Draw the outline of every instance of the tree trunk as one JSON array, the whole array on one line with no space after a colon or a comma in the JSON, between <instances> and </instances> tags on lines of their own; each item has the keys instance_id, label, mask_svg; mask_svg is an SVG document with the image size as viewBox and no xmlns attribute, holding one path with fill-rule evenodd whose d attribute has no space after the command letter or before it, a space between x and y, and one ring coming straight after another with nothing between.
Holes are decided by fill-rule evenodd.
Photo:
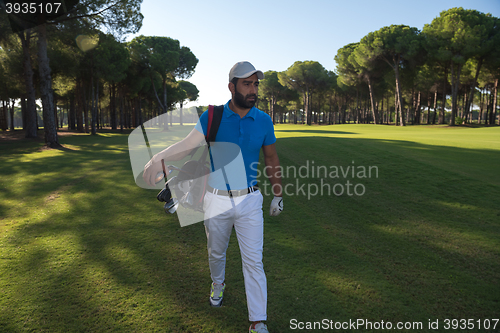
<instances>
[{"instance_id":1,"label":"tree trunk","mask_svg":"<svg viewBox=\"0 0 500 333\"><path fill-rule=\"evenodd\" d=\"M446 86L447 82L448 70L446 67L444 70L443 86L442 105L439 116L438 123L439 124L444 124L445 122L445 117L446 97Z\"/></svg>"},{"instance_id":2,"label":"tree trunk","mask_svg":"<svg viewBox=\"0 0 500 333\"><path fill-rule=\"evenodd\" d=\"M100 119L101 117L102 112L100 110L99 88L99 79L96 79L96 101L95 105L96 123L96 127L97 129L101 129L102 127L102 123Z\"/></svg>"},{"instance_id":3,"label":"tree trunk","mask_svg":"<svg viewBox=\"0 0 500 333\"><path fill-rule=\"evenodd\" d=\"M474 80L470 88L469 95L469 99L468 97L465 109L465 115L464 119L467 119L468 114L472 111L470 107L473 107L474 95L475 89L482 65L483 59L479 59Z\"/></svg>"},{"instance_id":4,"label":"tree trunk","mask_svg":"<svg viewBox=\"0 0 500 333\"><path fill-rule=\"evenodd\" d=\"M389 95L388 93L386 99L387 97L386 103L387 107L386 124L389 125L391 116L389 101Z\"/></svg>"},{"instance_id":5,"label":"tree trunk","mask_svg":"<svg viewBox=\"0 0 500 333\"><path fill-rule=\"evenodd\" d=\"M406 126L404 111L402 103L402 99L400 87L398 87L396 95L397 95L397 102L396 106L398 110L399 114L399 125L402 126ZM398 86L400 86L399 80L397 83L397 87Z\"/></svg>"},{"instance_id":6,"label":"tree trunk","mask_svg":"<svg viewBox=\"0 0 500 333\"><path fill-rule=\"evenodd\" d=\"M56 127L57 130L58 128L59 120L57 112L57 97L54 93L53 96L54 109L53 110L54 116Z\"/></svg>"},{"instance_id":7,"label":"tree trunk","mask_svg":"<svg viewBox=\"0 0 500 333\"><path fill-rule=\"evenodd\" d=\"M415 115L415 123L417 124L421 124L421 91L418 91L416 106Z\"/></svg>"},{"instance_id":8,"label":"tree trunk","mask_svg":"<svg viewBox=\"0 0 500 333\"><path fill-rule=\"evenodd\" d=\"M30 49L31 29L26 30L26 36L23 31L19 35L21 41L23 53L24 84L25 84L27 102L26 109L25 117L24 118L26 122L23 125L25 129L25 138L36 138L38 129L37 124L37 117L35 91L33 80L33 71L31 61Z\"/></svg>"},{"instance_id":9,"label":"tree trunk","mask_svg":"<svg viewBox=\"0 0 500 333\"><path fill-rule=\"evenodd\" d=\"M270 114L273 124L275 124L274 109L274 97L272 94L271 97L269 101L269 104Z\"/></svg>"},{"instance_id":10,"label":"tree trunk","mask_svg":"<svg viewBox=\"0 0 500 333\"><path fill-rule=\"evenodd\" d=\"M492 125L494 124L493 117L494 110L493 109L493 97L492 90L490 87L490 93L488 99L488 111L487 115L488 119L488 125Z\"/></svg>"},{"instance_id":11,"label":"tree trunk","mask_svg":"<svg viewBox=\"0 0 500 333\"><path fill-rule=\"evenodd\" d=\"M95 109L96 127L96 131L97 131L102 128L101 119L101 113L102 113L100 109L99 90L99 80L100 79L96 78L95 103Z\"/></svg>"},{"instance_id":12,"label":"tree trunk","mask_svg":"<svg viewBox=\"0 0 500 333\"><path fill-rule=\"evenodd\" d=\"M481 123L484 107L484 86L480 93L480 109L478 115L478 124L482 124Z\"/></svg>"},{"instance_id":13,"label":"tree trunk","mask_svg":"<svg viewBox=\"0 0 500 333\"><path fill-rule=\"evenodd\" d=\"M399 107L397 95L397 89L396 87L394 95L395 101L395 111L394 122L395 126L399 126L398 125Z\"/></svg>"},{"instance_id":14,"label":"tree trunk","mask_svg":"<svg viewBox=\"0 0 500 333\"><path fill-rule=\"evenodd\" d=\"M0 112L0 129L4 131L7 131L8 127L7 114L7 110L6 101L4 100L2 100L2 106Z\"/></svg>"},{"instance_id":15,"label":"tree trunk","mask_svg":"<svg viewBox=\"0 0 500 333\"><path fill-rule=\"evenodd\" d=\"M117 115L117 111L116 92L116 83L112 83L110 87L110 94L111 102L110 100L111 106L110 115L111 129L116 130L118 126Z\"/></svg>"},{"instance_id":16,"label":"tree trunk","mask_svg":"<svg viewBox=\"0 0 500 333\"><path fill-rule=\"evenodd\" d=\"M402 96L399 96L398 98L399 117L399 126L406 126L406 120L405 120L407 117L407 115L405 119L405 110L403 109L402 100ZM399 95L399 93L397 94Z\"/></svg>"},{"instance_id":17,"label":"tree trunk","mask_svg":"<svg viewBox=\"0 0 500 333\"><path fill-rule=\"evenodd\" d=\"M467 95L465 92L464 95L462 97L462 105L460 109L460 112L456 114L461 118L464 118L465 114L464 115L465 111L465 105L466 101L465 100L467 99ZM458 110L458 105L457 107L457 112Z\"/></svg>"},{"instance_id":18,"label":"tree trunk","mask_svg":"<svg viewBox=\"0 0 500 333\"><path fill-rule=\"evenodd\" d=\"M136 127L141 125L142 123L142 100L140 95L138 95L137 100L137 104L136 121ZM181 120L182 122L182 118L181 116Z\"/></svg>"},{"instance_id":19,"label":"tree trunk","mask_svg":"<svg viewBox=\"0 0 500 333\"><path fill-rule=\"evenodd\" d=\"M493 120L492 124L493 123L497 113L497 104L498 86L498 77L495 81L494 85L493 96ZM499 116L498 125L500 125L500 118Z\"/></svg>"},{"instance_id":20,"label":"tree trunk","mask_svg":"<svg viewBox=\"0 0 500 333\"><path fill-rule=\"evenodd\" d=\"M381 106L379 115L380 119L378 120L380 120L380 124L383 124L384 122L384 114L385 116L384 109L384 96L382 96L381 101Z\"/></svg>"},{"instance_id":21,"label":"tree trunk","mask_svg":"<svg viewBox=\"0 0 500 333\"><path fill-rule=\"evenodd\" d=\"M10 112L10 130L13 131L15 130L14 121L14 111L15 101L16 100L12 99L12 105L9 110Z\"/></svg>"},{"instance_id":22,"label":"tree trunk","mask_svg":"<svg viewBox=\"0 0 500 333\"><path fill-rule=\"evenodd\" d=\"M101 101L100 97L99 99L98 97L98 106L99 118L98 116L99 121L98 128L102 130L104 126L105 122L105 114L107 113L103 112ZM104 90L104 87L103 88Z\"/></svg>"},{"instance_id":23,"label":"tree trunk","mask_svg":"<svg viewBox=\"0 0 500 333\"><path fill-rule=\"evenodd\" d=\"M64 113L66 109L66 113L68 116L69 112L69 107L67 99L64 101L66 102L65 105L66 103L66 108L62 108L61 110L60 123L60 128L63 128L64 122Z\"/></svg>"},{"instance_id":24,"label":"tree trunk","mask_svg":"<svg viewBox=\"0 0 500 333\"><path fill-rule=\"evenodd\" d=\"M359 124L359 118L360 114L359 107L359 87L357 84L356 89L356 124Z\"/></svg>"},{"instance_id":25,"label":"tree trunk","mask_svg":"<svg viewBox=\"0 0 500 333\"><path fill-rule=\"evenodd\" d=\"M434 95L434 106L433 119L432 124L434 125L436 122L437 106L437 97L438 93L437 92L437 87Z\"/></svg>"},{"instance_id":26,"label":"tree trunk","mask_svg":"<svg viewBox=\"0 0 500 333\"><path fill-rule=\"evenodd\" d=\"M459 86L461 69L461 65L459 64L458 64L456 69L456 73L455 74L455 70L453 62L452 62L450 68L451 66L451 71L452 93L452 110L451 117L449 123L450 127L455 125L455 119L458 113L458 90Z\"/></svg>"},{"instance_id":27,"label":"tree trunk","mask_svg":"<svg viewBox=\"0 0 500 333\"><path fill-rule=\"evenodd\" d=\"M20 100L21 105L22 121L22 128L25 132L26 128L25 129L26 124L26 95L23 94L21 97L21 102Z\"/></svg>"},{"instance_id":28,"label":"tree trunk","mask_svg":"<svg viewBox=\"0 0 500 333\"><path fill-rule=\"evenodd\" d=\"M311 125L312 123L312 111L310 107L310 95L309 88L307 88L306 93L306 99L304 105L305 103L306 110L305 108L306 123L307 125Z\"/></svg>"},{"instance_id":29,"label":"tree trunk","mask_svg":"<svg viewBox=\"0 0 500 333\"><path fill-rule=\"evenodd\" d=\"M83 116L84 100L82 90L83 92L83 88L82 86L83 84L81 79L80 78L77 82L76 91L76 98L78 102L77 105L78 105L76 109L77 114L76 116L77 126L77 130L78 132L83 133L84 131Z\"/></svg>"},{"instance_id":30,"label":"tree trunk","mask_svg":"<svg viewBox=\"0 0 500 333\"><path fill-rule=\"evenodd\" d=\"M411 100L411 110L410 108L410 104L408 107L407 118L406 120L408 124L410 121L413 126L415 123L416 106L416 102L414 86L412 87Z\"/></svg>"},{"instance_id":31,"label":"tree trunk","mask_svg":"<svg viewBox=\"0 0 500 333\"><path fill-rule=\"evenodd\" d=\"M122 90L120 89L119 93L120 105L120 132L123 132L124 126L124 98L122 94Z\"/></svg>"},{"instance_id":32,"label":"tree trunk","mask_svg":"<svg viewBox=\"0 0 500 333\"><path fill-rule=\"evenodd\" d=\"M45 138L45 142L48 147L55 148L60 146L58 139L57 131L54 114L54 110L53 95L49 59L47 55L47 47L46 24L42 24L38 26L38 59L40 79L40 91L43 108L43 115Z\"/></svg>"},{"instance_id":33,"label":"tree trunk","mask_svg":"<svg viewBox=\"0 0 500 333\"><path fill-rule=\"evenodd\" d=\"M370 100L374 124L378 124L378 116L375 103L375 99L374 94L373 87L371 83L370 77L368 75L367 79L370 97Z\"/></svg>"},{"instance_id":34,"label":"tree trunk","mask_svg":"<svg viewBox=\"0 0 500 333\"><path fill-rule=\"evenodd\" d=\"M96 125L97 119L97 115L96 108L97 110L96 104L97 106L96 100L96 96L94 84L94 78L92 73L91 78L91 127L91 135L96 135L97 133Z\"/></svg>"},{"instance_id":35,"label":"tree trunk","mask_svg":"<svg viewBox=\"0 0 500 333\"><path fill-rule=\"evenodd\" d=\"M406 125L405 121L404 116L402 101L402 95L401 84L399 76L399 55L396 57L398 57L397 61L394 61L394 66L396 86L397 107L399 107L400 122L400 126L404 126Z\"/></svg>"},{"instance_id":36,"label":"tree trunk","mask_svg":"<svg viewBox=\"0 0 500 333\"><path fill-rule=\"evenodd\" d=\"M179 125L182 126L183 126L183 104L181 101L180 106L179 121Z\"/></svg>"},{"instance_id":37,"label":"tree trunk","mask_svg":"<svg viewBox=\"0 0 500 333\"><path fill-rule=\"evenodd\" d=\"M427 107L427 115L426 124L430 124L430 112L431 100L431 96L430 92L428 92Z\"/></svg>"},{"instance_id":38,"label":"tree trunk","mask_svg":"<svg viewBox=\"0 0 500 333\"><path fill-rule=\"evenodd\" d=\"M485 108L486 106L485 114L484 119L485 117L485 125L487 125L489 124L489 120L490 116L489 117L490 105L490 96L488 94L484 94L486 95L485 97L486 103Z\"/></svg>"},{"instance_id":39,"label":"tree trunk","mask_svg":"<svg viewBox=\"0 0 500 333\"><path fill-rule=\"evenodd\" d=\"M166 80L167 79L163 80L163 112L165 115L166 117L167 111L167 91L166 84ZM169 122L165 121L164 126L164 130L167 131L168 129L168 123Z\"/></svg>"},{"instance_id":40,"label":"tree trunk","mask_svg":"<svg viewBox=\"0 0 500 333\"><path fill-rule=\"evenodd\" d=\"M85 133L89 133L89 118L88 111L89 105L88 101L87 92L85 88L85 83L83 82L82 81L82 85L83 109L84 129Z\"/></svg>"},{"instance_id":41,"label":"tree trunk","mask_svg":"<svg viewBox=\"0 0 500 333\"><path fill-rule=\"evenodd\" d=\"M493 89L490 88L489 105L489 114L487 114L487 116L489 119L489 125L494 125L495 123L496 99L497 85L498 81L496 79L495 82Z\"/></svg>"},{"instance_id":42,"label":"tree trunk","mask_svg":"<svg viewBox=\"0 0 500 333\"><path fill-rule=\"evenodd\" d=\"M166 106L166 99L167 95L166 88L166 81L163 82L164 96L164 103L162 104L155 87L152 74L150 74L150 79L153 89L153 91L155 95L158 102L158 104L162 111L161 114L165 114L164 119L164 131L168 131L168 120L166 116L167 109Z\"/></svg>"}]
</instances>

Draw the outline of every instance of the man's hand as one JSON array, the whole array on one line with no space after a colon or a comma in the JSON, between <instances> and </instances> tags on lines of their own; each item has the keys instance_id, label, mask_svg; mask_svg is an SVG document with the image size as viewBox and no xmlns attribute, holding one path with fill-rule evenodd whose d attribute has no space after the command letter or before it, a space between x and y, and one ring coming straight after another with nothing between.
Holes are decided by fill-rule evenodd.
<instances>
[{"instance_id":1,"label":"man's hand","mask_svg":"<svg viewBox=\"0 0 500 333\"><path fill-rule=\"evenodd\" d=\"M146 183L151 186L155 186L155 180L158 173L163 173L163 169L161 161L162 160L158 161L156 159L156 155L144 166L143 178Z\"/></svg>"},{"instance_id":2,"label":"man's hand","mask_svg":"<svg viewBox=\"0 0 500 333\"><path fill-rule=\"evenodd\" d=\"M275 196L272 201L271 203L270 210L270 216L278 216L281 212L283 209L283 199L284 198Z\"/></svg>"},{"instance_id":3,"label":"man's hand","mask_svg":"<svg viewBox=\"0 0 500 333\"><path fill-rule=\"evenodd\" d=\"M204 134L193 128L186 138L170 146L153 156L153 158L144 166L143 178L146 183L151 186L155 186L155 179L158 173L163 173L162 160L169 161L177 161L181 160L185 157L205 139Z\"/></svg>"}]
</instances>

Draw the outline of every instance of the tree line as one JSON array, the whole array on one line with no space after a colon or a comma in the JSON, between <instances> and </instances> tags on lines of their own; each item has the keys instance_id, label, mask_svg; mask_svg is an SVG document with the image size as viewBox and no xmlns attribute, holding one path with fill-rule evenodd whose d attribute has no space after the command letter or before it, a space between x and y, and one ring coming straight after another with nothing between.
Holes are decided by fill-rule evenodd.
<instances>
[{"instance_id":1,"label":"tree line","mask_svg":"<svg viewBox=\"0 0 500 333\"><path fill-rule=\"evenodd\" d=\"M175 105L198 99L198 88L186 80L193 74L198 60L188 47L180 45L180 41L167 37L139 36L127 43L123 39L125 35L139 31L143 19L140 9L141 0L72 0L65 2L64 12L52 16L26 13L9 13L5 10L0 11L0 115L0 126L1 130L14 129L14 101L20 101L23 127L26 137L37 137L38 128L43 121L46 145L53 147L59 146L57 131L66 119L69 129L95 134L99 128L106 126L115 129L134 128L149 119L166 112ZM37 100L41 101L43 112L42 120L37 117ZM162 124L168 131L169 124Z\"/></svg>"},{"instance_id":2,"label":"tree line","mask_svg":"<svg viewBox=\"0 0 500 333\"><path fill-rule=\"evenodd\" d=\"M283 122L323 123L328 124L351 122L380 124L389 123L403 126L409 123L443 124L448 121L449 125L472 123L473 105L479 106L475 121L493 125L497 116L498 79L500 75L500 20L492 15L461 8L452 8L443 12L422 30L404 25L391 25L366 35L360 41L346 45L338 50L334 58L337 64L335 72L329 71L316 61L298 61L283 72L268 71L260 86L260 107L271 114L274 121Z\"/></svg>"},{"instance_id":3,"label":"tree line","mask_svg":"<svg viewBox=\"0 0 500 333\"><path fill-rule=\"evenodd\" d=\"M21 105L22 125L26 137L36 137L38 128L43 124L46 145L59 146L57 131L66 120L69 129L94 134L102 127L116 129L133 128L188 101L197 100L199 90L187 80L194 72L198 60L189 48L168 37L140 36L126 43L123 36L139 31L142 21L139 0L67 0L63 12L53 15L7 14L5 10L0 11L0 124L1 130L14 129L14 107L16 100ZM334 124L347 122L403 125L408 124L465 124L473 121L493 125L497 116L498 79L500 74L500 27L498 18L473 10L452 8L443 12L422 30L404 25L392 25L368 34L359 41L340 48L334 58L337 64L335 71L326 70L318 61L298 61L282 72L268 71L261 82L258 106L270 114L274 122L313 123ZM37 117L37 100L42 102L43 118Z\"/></svg>"}]
</instances>

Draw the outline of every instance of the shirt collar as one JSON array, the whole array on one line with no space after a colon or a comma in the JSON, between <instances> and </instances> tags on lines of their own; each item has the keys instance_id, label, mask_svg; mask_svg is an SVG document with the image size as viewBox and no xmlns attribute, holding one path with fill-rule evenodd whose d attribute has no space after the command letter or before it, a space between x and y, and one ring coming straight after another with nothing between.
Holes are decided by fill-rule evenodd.
<instances>
[{"instance_id":1,"label":"shirt collar","mask_svg":"<svg viewBox=\"0 0 500 333\"><path fill-rule=\"evenodd\" d=\"M239 117L240 116L230 109L229 104L231 100L230 100L225 104L224 111L224 115L227 117L234 115ZM252 107L249 111L242 119L249 117L255 120L257 112L257 109L254 107Z\"/></svg>"}]
</instances>

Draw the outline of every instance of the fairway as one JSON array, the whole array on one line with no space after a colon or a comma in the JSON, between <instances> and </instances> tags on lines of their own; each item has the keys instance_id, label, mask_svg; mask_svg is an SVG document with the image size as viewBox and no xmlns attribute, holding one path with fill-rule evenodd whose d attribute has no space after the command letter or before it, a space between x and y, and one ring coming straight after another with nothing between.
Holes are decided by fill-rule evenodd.
<instances>
[{"instance_id":1,"label":"fairway","mask_svg":"<svg viewBox=\"0 0 500 333\"><path fill-rule=\"evenodd\" d=\"M500 298L500 127L471 127L355 125L312 126L275 125L278 152L283 169L284 211L277 217L269 217L270 191L263 175L259 180L264 196L265 237L264 262L268 283L268 326L271 332L303 332L327 330L333 332L499 332ZM233 232L228 251L225 300L222 309L208 306L210 279L203 222L181 228L175 215L166 215L156 197L157 191L138 188L134 181L127 146L128 135L107 132L92 136L77 134L60 136L63 150L40 149L44 142L24 140L0 140L0 332L212 332L231 333L248 331L246 299L238 245ZM341 325L353 321L359 323L356 330Z\"/></svg>"}]
</instances>

